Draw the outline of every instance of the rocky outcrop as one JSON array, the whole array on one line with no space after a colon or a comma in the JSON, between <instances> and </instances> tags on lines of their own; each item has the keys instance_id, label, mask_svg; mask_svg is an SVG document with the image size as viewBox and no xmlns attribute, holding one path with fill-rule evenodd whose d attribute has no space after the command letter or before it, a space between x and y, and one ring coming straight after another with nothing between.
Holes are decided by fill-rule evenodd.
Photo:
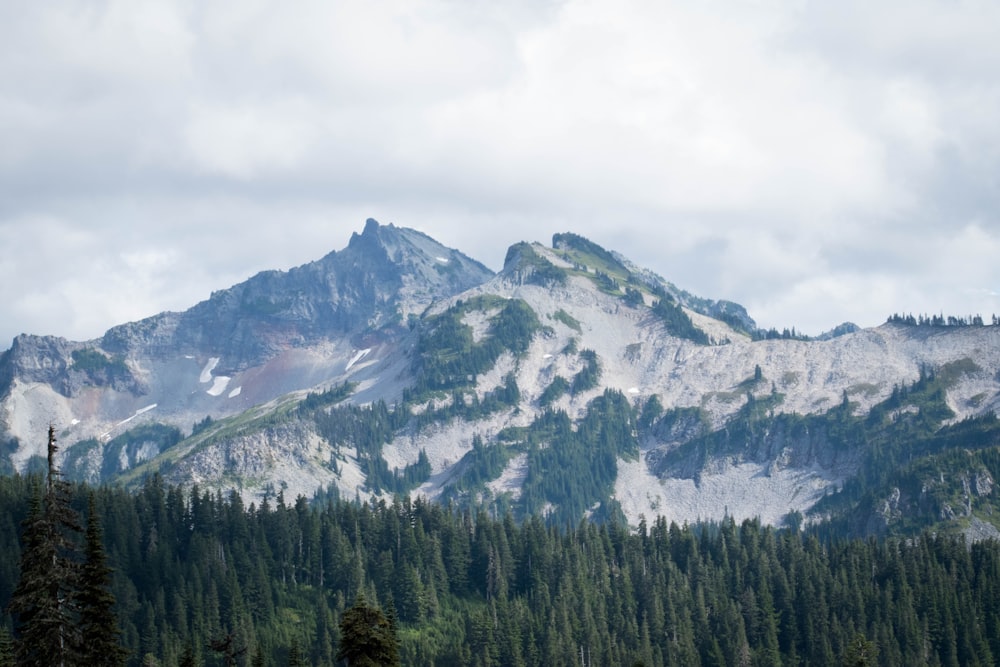
<instances>
[{"instance_id":1,"label":"rocky outcrop","mask_svg":"<svg viewBox=\"0 0 1000 667\"><path fill-rule=\"evenodd\" d=\"M231 288L213 293L209 299L182 313L167 313L111 329L101 342L106 350L128 356L201 355L219 356L221 373L234 373L263 364L289 348L304 347L325 340L357 337L371 331L405 328L407 315L421 312L434 301L470 289L494 275L482 265L416 231L381 225L369 218L362 234L354 233L346 249L288 271L265 271Z\"/></svg>"},{"instance_id":2,"label":"rocky outcrop","mask_svg":"<svg viewBox=\"0 0 1000 667\"><path fill-rule=\"evenodd\" d=\"M66 397L76 396L85 387L105 387L113 390L141 394L145 387L123 357L112 355L97 345L69 341L63 338L48 336L33 336L23 334L14 339L12 346L0 360L0 395L6 394L15 378L25 383L42 383L50 386L57 392Z\"/></svg>"}]
</instances>

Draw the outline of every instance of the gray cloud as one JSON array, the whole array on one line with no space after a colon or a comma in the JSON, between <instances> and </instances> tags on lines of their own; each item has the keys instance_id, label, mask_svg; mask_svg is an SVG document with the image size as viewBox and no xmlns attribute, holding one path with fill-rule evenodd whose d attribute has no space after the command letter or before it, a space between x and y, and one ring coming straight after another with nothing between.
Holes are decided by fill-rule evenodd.
<instances>
[{"instance_id":1,"label":"gray cloud","mask_svg":"<svg viewBox=\"0 0 1000 667\"><path fill-rule=\"evenodd\" d=\"M305 2L292 9L274 2L92 2L0 7L0 347L20 331L92 338L115 323L189 305L260 270L291 267L342 247L367 217L416 227L498 269L508 245L521 240L549 241L553 232L574 231L621 252L692 292L742 302L761 324L818 333L845 320L874 326L892 312L998 313L1000 181L1000 50L992 33L1000 10L989 3L774 3L550 2Z\"/></svg>"}]
</instances>

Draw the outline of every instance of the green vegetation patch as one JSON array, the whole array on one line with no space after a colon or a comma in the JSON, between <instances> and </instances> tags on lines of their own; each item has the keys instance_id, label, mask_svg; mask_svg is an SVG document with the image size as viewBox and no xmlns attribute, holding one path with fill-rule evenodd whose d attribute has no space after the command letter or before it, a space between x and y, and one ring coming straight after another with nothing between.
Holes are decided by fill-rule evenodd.
<instances>
[{"instance_id":1,"label":"green vegetation patch","mask_svg":"<svg viewBox=\"0 0 1000 667\"><path fill-rule=\"evenodd\" d=\"M556 266L535 251L531 244L522 242L510 247L505 260L505 266L512 262L515 256L519 257L518 268L525 277L525 283L538 285L543 287L560 286L565 285L568 279L568 274L566 270Z\"/></svg>"},{"instance_id":2,"label":"green vegetation patch","mask_svg":"<svg viewBox=\"0 0 1000 667\"><path fill-rule=\"evenodd\" d=\"M554 525L574 524L597 506L607 512L614 506L611 502L619 457L632 458L638 456L639 448L636 436L634 411L629 401L621 392L607 390L588 404L586 416L574 427L564 411L547 411L541 414L527 431L524 447L528 454L528 470L519 504L524 515L539 515L547 512L549 521Z\"/></svg>"},{"instance_id":3,"label":"green vegetation patch","mask_svg":"<svg viewBox=\"0 0 1000 667\"><path fill-rule=\"evenodd\" d=\"M596 352L589 349L584 349L579 352L579 357L585 362L585 366L575 374L570 385L570 392L575 395L597 387L601 374L601 369Z\"/></svg>"},{"instance_id":4,"label":"green vegetation patch","mask_svg":"<svg viewBox=\"0 0 1000 667\"><path fill-rule=\"evenodd\" d=\"M540 407L545 408L549 407L570 390L570 385L568 381L561 376L557 375L549 385L543 391L538 400Z\"/></svg>"},{"instance_id":5,"label":"green vegetation patch","mask_svg":"<svg viewBox=\"0 0 1000 667\"><path fill-rule=\"evenodd\" d=\"M561 322L571 329L579 333L582 333L582 328L580 322L570 315L563 309L559 309L551 316L558 321Z\"/></svg>"},{"instance_id":6,"label":"green vegetation patch","mask_svg":"<svg viewBox=\"0 0 1000 667\"><path fill-rule=\"evenodd\" d=\"M71 353L72 362L71 369L79 371L84 373L93 380L107 379L128 376L130 373L123 357L119 356L110 357L106 353L94 348L85 348L76 350Z\"/></svg>"},{"instance_id":7,"label":"green vegetation patch","mask_svg":"<svg viewBox=\"0 0 1000 667\"><path fill-rule=\"evenodd\" d=\"M542 328L536 315L527 303L519 299L501 300L494 297L472 299L465 302L459 302L445 312L431 319L418 340L413 370L417 378L413 388L407 393L407 400L414 401L433 391L458 389L474 384L476 376L491 369L505 350L519 356L526 352L534 335ZM472 310L488 310L495 305L499 306L498 312L491 318L487 335L477 343L473 341L472 329L462 321L463 315Z\"/></svg>"},{"instance_id":8,"label":"green vegetation patch","mask_svg":"<svg viewBox=\"0 0 1000 667\"><path fill-rule=\"evenodd\" d=\"M592 268L596 271L609 275L627 279L628 270L614 255L597 244L579 235L571 233L558 233L553 236L553 248L568 261Z\"/></svg>"},{"instance_id":9,"label":"green vegetation patch","mask_svg":"<svg viewBox=\"0 0 1000 667\"><path fill-rule=\"evenodd\" d=\"M700 345L708 345L710 341L706 333L696 327L690 318L680 305L665 298L661 298L652 308L652 312L663 321L668 332L673 336L691 341Z\"/></svg>"},{"instance_id":10,"label":"green vegetation patch","mask_svg":"<svg viewBox=\"0 0 1000 667\"><path fill-rule=\"evenodd\" d=\"M878 385L871 383L858 383L850 386L845 390L848 396L854 396L861 395L869 397L877 395L881 389Z\"/></svg>"}]
</instances>

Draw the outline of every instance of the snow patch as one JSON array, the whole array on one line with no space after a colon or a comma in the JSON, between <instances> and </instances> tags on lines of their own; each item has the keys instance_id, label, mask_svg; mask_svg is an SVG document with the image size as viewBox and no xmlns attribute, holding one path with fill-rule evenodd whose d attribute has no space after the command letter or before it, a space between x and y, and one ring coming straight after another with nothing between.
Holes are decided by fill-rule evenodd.
<instances>
[{"instance_id":1,"label":"snow patch","mask_svg":"<svg viewBox=\"0 0 1000 667\"><path fill-rule=\"evenodd\" d=\"M220 396L227 388L231 378L226 376L218 376L213 379L213 386L206 391L206 393L212 396Z\"/></svg>"},{"instance_id":2,"label":"snow patch","mask_svg":"<svg viewBox=\"0 0 1000 667\"><path fill-rule=\"evenodd\" d=\"M240 395L242 390L242 386L238 386L229 393L228 397L230 398L234 398Z\"/></svg>"},{"instance_id":3,"label":"snow patch","mask_svg":"<svg viewBox=\"0 0 1000 667\"><path fill-rule=\"evenodd\" d=\"M628 393L634 395L639 394L640 392L639 388L635 387L632 387L628 389Z\"/></svg>"},{"instance_id":4,"label":"snow patch","mask_svg":"<svg viewBox=\"0 0 1000 667\"><path fill-rule=\"evenodd\" d=\"M358 351L347 364L344 370L345 373L352 368L355 364L363 359L371 352L371 348Z\"/></svg>"},{"instance_id":5,"label":"snow patch","mask_svg":"<svg viewBox=\"0 0 1000 667\"><path fill-rule=\"evenodd\" d=\"M135 411L133 415L117 423L110 429L106 432L100 435L99 439L103 441L107 441L111 433L116 429L130 422L137 417L157 407L156 403L150 405Z\"/></svg>"},{"instance_id":6,"label":"snow patch","mask_svg":"<svg viewBox=\"0 0 1000 667\"><path fill-rule=\"evenodd\" d=\"M439 262L443 264L447 264L449 263L449 259L447 258L438 256L434 258Z\"/></svg>"},{"instance_id":7,"label":"snow patch","mask_svg":"<svg viewBox=\"0 0 1000 667\"><path fill-rule=\"evenodd\" d=\"M220 361L220 358L216 357L211 357L201 372L199 382L205 384L211 382L213 378L212 373Z\"/></svg>"}]
</instances>

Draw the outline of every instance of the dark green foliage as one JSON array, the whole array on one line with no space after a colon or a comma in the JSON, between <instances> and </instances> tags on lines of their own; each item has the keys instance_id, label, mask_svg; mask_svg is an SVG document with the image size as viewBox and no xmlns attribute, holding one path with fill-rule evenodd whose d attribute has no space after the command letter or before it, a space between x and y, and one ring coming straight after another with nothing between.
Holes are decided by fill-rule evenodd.
<instances>
[{"instance_id":1,"label":"dark green foliage","mask_svg":"<svg viewBox=\"0 0 1000 667\"><path fill-rule=\"evenodd\" d=\"M123 358L119 357L109 357L101 351L91 348L78 349L70 353L73 361L71 368L85 373L93 379L102 376L109 377L120 377L130 375Z\"/></svg>"},{"instance_id":2,"label":"dark green foliage","mask_svg":"<svg viewBox=\"0 0 1000 667\"><path fill-rule=\"evenodd\" d=\"M421 453L417 462L408 466L402 471L390 470L382 455L382 446L391 441L395 433L406 425L411 418L409 412L402 408L391 409L381 400L368 406L362 407L352 405L314 410L313 415L319 434L331 445L338 450L344 447L352 447L366 475L369 488L397 493L403 493L411 490L427 479L430 473L430 466L425 454Z\"/></svg>"},{"instance_id":3,"label":"dark green foliage","mask_svg":"<svg viewBox=\"0 0 1000 667\"><path fill-rule=\"evenodd\" d=\"M432 319L418 341L413 369L417 377L413 388L404 395L405 401L416 401L432 391L456 389L474 384L476 376L492 368L504 351L519 355L526 351L540 324L534 312L523 300L513 299L495 303L489 299L483 297L465 302L460 302L444 313ZM463 315L470 310L486 310L492 305L500 305L499 311L491 320L487 335L478 342L474 342L471 328L462 322Z\"/></svg>"},{"instance_id":4,"label":"dark green foliage","mask_svg":"<svg viewBox=\"0 0 1000 667\"><path fill-rule=\"evenodd\" d=\"M510 373L504 377L504 384L486 393L481 400L473 389L467 391L453 390L450 405L433 409L429 408L414 416L413 423L418 431L430 424L439 423L446 423L456 418L461 418L467 421L475 421L506 409L518 407L521 395L514 374Z\"/></svg>"},{"instance_id":5,"label":"dark green foliage","mask_svg":"<svg viewBox=\"0 0 1000 667\"><path fill-rule=\"evenodd\" d=\"M626 287L624 300L629 306L636 307L644 304L644 299L642 291L633 287Z\"/></svg>"},{"instance_id":6,"label":"dark green foliage","mask_svg":"<svg viewBox=\"0 0 1000 667\"><path fill-rule=\"evenodd\" d=\"M10 475L16 471L11 458L11 454L17 451L18 443L16 439L12 439L8 441L0 441L0 475Z\"/></svg>"},{"instance_id":7,"label":"dark green foliage","mask_svg":"<svg viewBox=\"0 0 1000 667\"><path fill-rule=\"evenodd\" d=\"M112 568L108 566L103 543L103 534L96 506L95 494L91 493L89 497L84 552L85 559L80 570L78 601L80 611L79 626L83 641L81 645L81 664L97 667L116 667L124 664L127 653L120 645L120 632L114 610L115 599L110 590Z\"/></svg>"},{"instance_id":8,"label":"dark green foliage","mask_svg":"<svg viewBox=\"0 0 1000 667\"><path fill-rule=\"evenodd\" d=\"M362 595L359 595L351 608L346 610L340 622L341 640L337 655L337 660L346 660L349 667L392 667L400 664L395 624L391 623L382 610L369 604Z\"/></svg>"},{"instance_id":9,"label":"dark green foliage","mask_svg":"<svg viewBox=\"0 0 1000 667\"><path fill-rule=\"evenodd\" d=\"M235 667L240 657L247 652L247 647L240 644L239 640L235 634L230 632L209 642L209 648L220 656L225 667Z\"/></svg>"},{"instance_id":10,"label":"dark green foliage","mask_svg":"<svg viewBox=\"0 0 1000 667\"><path fill-rule=\"evenodd\" d=\"M652 306L652 312L664 322L668 333L676 337L689 340L699 345L708 345L710 341L706 333L695 326L689 316L685 313L680 305L667 298L661 298Z\"/></svg>"},{"instance_id":11,"label":"dark green foliage","mask_svg":"<svg viewBox=\"0 0 1000 667\"><path fill-rule=\"evenodd\" d=\"M846 667L873 667L878 665L877 657L878 653L876 644L860 633L852 639L847 648L842 663Z\"/></svg>"},{"instance_id":12,"label":"dark green foliage","mask_svg":"<svg viewBox=\"0 0 1000 667\"><path fill-rule=\"evenodd\" d=\"M643 407L638 419L638 426L643 429L648 429L663 415L664 409L659 399L658 395L654 394L648 398Z\"/></svg>"},{"instance_id":13,"label":"dark green foliage","mask_svg":"<svg viewBox=\"0 0 1000 667\"><path fill-rule=\"evenodd\" d=\"M204 431L212 426L214 422L210 415L206 415L202 420L193 424L191 435L193 436L198 434Z\"/></svg>"},{"instance_id":14,"label":"dark green foliage","mask_svg":"<svg viewBox=\"0 0 1000 667\"><path fill-rule=\"evenodd\" d=\"M0 667L15 667L15 653L13 637L6 626L0 626Z\"/></svg>"},{"instance_id":15,"label":"dark green foliage","mask_svg":"<svg viewBox=\"0 0 1000 667\"><path fill-rule=\"evenodd\" d=\"M752 332L752 339L757 341L762 340L793 340L806 341L810 340L809 336L804 335L797 332L794 327L790 329L785 328L780 331L773 327L767 330L761 329L757 329Z\"/></svg>"},{"instance_id":16,"label":"dark green foliage","mask_svg":"<svg viewBox=\"0 0 1000 667\"><path fill-rule=\"evenodd\" d=\"M529 243L521 242L510 247L504 261L505 270L515 270L523 278L525 283L546 287L561 286L566 284L568 277L566 270L556 266L546 259L538 254ZM517 259L518 263L516 267L511 263Z\"/></svg>"},{"instance_id":17,"label":"dark green foliage","mask_svg":"<svg viewBox=\"0 0 1000 667\"><path fill-rule=\"evenodd\" d=\"M76 541L80 532L77 515L70 504L70 489L55 466L57 448L54 428L50 425L48 435L48 467L43 489L33 490L28 517L24 519L19 579L7 608L16 618L18 635L16 647L17 664L43 667L79 664L81 638L77 622L79 605L79 564L76 551Z\"/></svg>"},{"instance_id":18,"label":"dark green foliage","mask_svg":"<svg viewBox=\"0 0 1000 667\"><path fill-rule=\"evenodd\" d=\"M582 333L582 328L580 322L567 313L565 310L559 309L553 315L553 317L578 333Z\"/></svg>"},{"instance_id":19,"label":"dark green foliage","mask_svg":"<svg viewBox=\"0 0 1000 667\"><path fill-rule=\"evenodd\" d=\"M147 655L165 665L222 665L229 654L238 664L285 665L292 660L328 665L345 646L343 622L359 594L391 624L396 607L400 664L491 664L536 666L585 662L596 665L785 664L843 664L860 639L874 643L881 664L995 664L1000 651L1000 543L971 544L927 533L908 539L818 541L813 535L771 529L752 521L679 526L659 518L631 530L614 520L601 524L566 520L551 528L535 515L521 523L405 498L371 505L332 500L311 506L301 498L288 505L280 494L249 508L238 497L165 487L154 477L135 494L100 488L94 507L102 525L124 643L135 666ZM0 478L0 506L14 525L27 515L31 485L22 477ZM605 404L592 406L593 420L612 421L628 405L623 397L607 396ZM17 542L0 523L0 564L19 561ZM554 439L560 437L562 417L552 414L545 425ZM92 490L73 486L70 505L81 505ZM208 650L212 640L223 640L219 654ZM12 581L0 577L0 591L11 591ZM585 438L600 443L600 433Z\"/></svg>"},{"instance_id":20,"label":"dark green foliage","mask_svg":"<svg viewBox=\"0 0 1000 667\"><path fill-rule=\"evenodd\" d=\"M322 392L309 392L306 397L300 403L297 410L302 414L339 403L347 399L353 393L357 386L357 383L351 382L345 382Z\"/></svg>"},{"instance_id":21,"label":"dark green foliage","mask_svg":"<svg viewBox=\"0 0 1000 667\"><path fill-rule=\"evenodd\" d=\"M895 313L887 318L887 323L915 327L975 327L984 326L984 321L981 315L961 316L951 316L935 315L931 316L924 314L915 317L911 314L906 315ZM996 326L1000 324L1000 320L995 313L991 319L991 325Z\"/></svg>"},{"instance_id":22,"label":"dark green foliage","mask_svg":"<svg viewBox=\"0 0 1000 667\"><path fill-rule=\"evenodd\" d=\"M1000 424L992 413L945 427L940 426L954 414L947 405L945 390L960 374L976 370L964 361L958 361L935 371L922 368L918 380L908 386L896 387L888 399L873 408L866 417L851 417L841 405L828 414L855 434L852 440L865 444L864 455L858 473L844 484L840 492L821 499L811 510L811 515L830 517L824 529L839 534L859 535L872 528L867 522L858 518L871 515L893 488L901 490L900 502L906 518L881 529L901 534L914 534L947 514L946 506L957 507L973 500L957 502L970 475L990 470L1000 443ZM976 498L977 508L992 514L992 501Z\"/></svg>"},{"instance_id":23,"label":"dark green foliage","mask_svg":"<svg viewBox=\"0 0 1000 667\"><path fill-rule=\"evenodd\" d=\"M615 257L612 253L582 236L572 233L558 233L553 235L552 244L553 248L595 259L598 263L610 268L615 268L627 272L626 268Z\"/></svg>"},{"instance_id":24,"label":"dark green foliage","mask_svg":"<svg viewBox=\"0 0 1000 667\"><path fill-rule=\"evenodd\" d=\"M500 443L489 446L485 445L481 436L477 434L473 437L471 450L463 456L460 466L461 471L457 480L448 490L448 496L459 496L469 491L481 489L488 482L497 478L502 473L511 457L512 450Z\"/></svg>"},{"instance_id":25,"label":"dark green foliage","mask_svg":"<svg viewBox=\"0 0 1000 667\"><path fill-rule=\"evenodd\" d=\"M579 356L585 363L585 367L575 374L570 387L570 392L574 395L597 387L600 377L601 372L597 354L593 350L585 349L579 352Z\"/></svg>"},{"instance_id":26,"label":"dark green foliage","mask_svg":"<svg viewBox=\"0 0 1000 667\"><path fill-rule=\"evenodd\" d=\"M721 430L709 431L701 421L703 417L697 409L670 410L652 427L658 432L669 432L672 428L695 429L690 437L682 437L685 443L664 454L649 459L653 474L666 474L698 480L705 465L714 457L737 456L744 460L763 462L774 458L776 442L795 443L792 456L827 456L826 463L831 466L836 460L845 460L866 443L866 433L861 421L839 406L826 413L806 416L790 413L774 414L774 409L783 399L782 395L774 392L758 396L748 392L744 403Z\"/></svg>"},{"instance_id":27,"label":"dark green foliage","mask_svg":"<svg viewBox=\"0 0 1000 667\"><path fill-rule=\"evenodd\" d=\"M613 294L618 294L620 291L620 286L617 280L608 274L598 270L594 275L594 280L595 282L601 290Z\"/></svg>"},{"instance_id":28,"label":"dark green foliage","mask_svg":"<svg viewBox=\"0 0 1000 667\"><path fill-rule=\"evenodd\" d=\"M523 445L528 453L528 472L520 501L525 516L545 514L554 525L577 522L588 512L609 501L617 473L617 459L621 456L631 457L638 454L638 445L634 433L634 416L631 406L621 393L609 390L589 403L587 414L574 431L566 412L544 412L527 431L528 442Z\"/></svg>"},{"instance_id":29,"label":"dark green foliage","mask_svg":"<svg viewBox=\"0 0 1000 667\"><path fill-rule=\"evenodd\" d=\"M558 399L569 391L570 385L568 381L561 376L557 375L541 394L538 400L540 406L546 408L550 406Z\"/></svg>"}]
</instances>

